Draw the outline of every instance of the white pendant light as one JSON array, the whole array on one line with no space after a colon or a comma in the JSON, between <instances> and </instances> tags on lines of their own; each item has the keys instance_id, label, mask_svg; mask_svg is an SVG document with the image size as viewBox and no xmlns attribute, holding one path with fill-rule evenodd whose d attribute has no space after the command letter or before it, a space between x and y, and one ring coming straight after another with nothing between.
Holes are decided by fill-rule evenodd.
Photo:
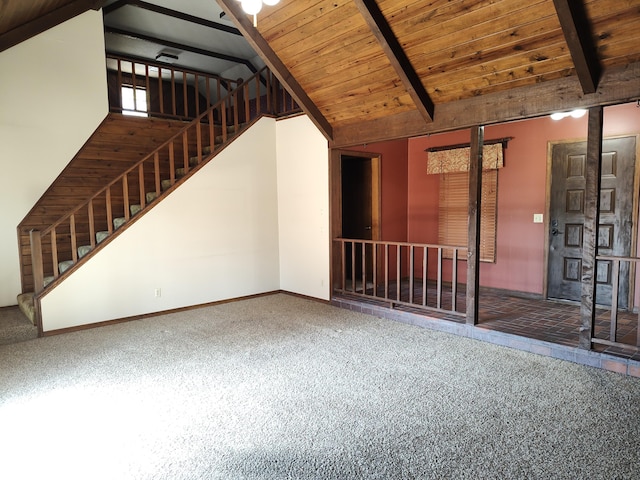
<instances>
[{"instance_id":1,"label":"white pendant light","mask_svg":"<svg viewBox=\"0 0 640 480\"><path fill-rule=\"evenodd\" d=\"M241 0L242 9L246 13L250 15L257 15L261 11L262 7L262 0Z\"/></svg>"}]
</instances>

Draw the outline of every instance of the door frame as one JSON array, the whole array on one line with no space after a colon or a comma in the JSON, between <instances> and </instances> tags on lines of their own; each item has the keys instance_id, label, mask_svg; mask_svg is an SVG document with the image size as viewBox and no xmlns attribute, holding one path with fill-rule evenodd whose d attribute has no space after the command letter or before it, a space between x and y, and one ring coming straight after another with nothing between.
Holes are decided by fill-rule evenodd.
<instances>
[{"instance_id":1,"label":"door frame","mask_svg":"<svg viewBox=\"0 0 640 480\"><path fill-rule=\"evenodd\" d=\"M342 156L358 157L371 159L372 173L371 181L372 185L372 192L371 213L372 223L371 235L373 241L380 241L382 232L381 221L381 153L357 151L342 149L331 149L329 167L330 201L330 256L332 260L330 267L331 291L333 291L334 282L339 280L334 277L334 273L339 270L337 265L340 265L339 250L335 248L334 239L342 236Z\"/></svg>"},{"instance_id":2,"label":"door frame","mask_svg":"<svg viewBox=\"0 0 640 480\"><path fill-rule=\"evenodd\" d=\"M576 139L566 139L547 142L547 149L546 182L545 202L544 233L543 298L548 300L549 238L549 223L552 174L553 149L555 145L583 142L587 142L587 138L578 138ZM613 139L634 137L636 141L636 146L634 168L632 213L631 256L637 256L638 228L638 223L640 219L639 204L638 200L639 194L638 189L640 186L640 134L623 134L603 137L603 141ZM631 261L629 273L629 290L628 307L631 312L634 309L636 269L636 263ZM554 299L554 301L563 301L558 299Z\"/></svg>"}]
</instances>

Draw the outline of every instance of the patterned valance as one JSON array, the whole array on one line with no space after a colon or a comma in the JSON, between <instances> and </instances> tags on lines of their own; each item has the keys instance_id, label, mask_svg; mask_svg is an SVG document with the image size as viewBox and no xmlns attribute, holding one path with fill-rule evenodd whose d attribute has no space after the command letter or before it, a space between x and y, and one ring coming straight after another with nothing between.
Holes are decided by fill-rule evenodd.
<instances>
[{"instance_id":1,"label":"patterned valance","mask_svg":"<svg viewBox=\"0 0 640 480\"><path fill-rule=\"evenodd\" d=\"M470 146L465 147L451 148L428 151L427 174L440 174L447 173L464 172L469 170ZM495 143L493 144L485 144L483 147L483 170L490 170L504 167L503 156L503 143Z\"/></svg>"}]
</instances>

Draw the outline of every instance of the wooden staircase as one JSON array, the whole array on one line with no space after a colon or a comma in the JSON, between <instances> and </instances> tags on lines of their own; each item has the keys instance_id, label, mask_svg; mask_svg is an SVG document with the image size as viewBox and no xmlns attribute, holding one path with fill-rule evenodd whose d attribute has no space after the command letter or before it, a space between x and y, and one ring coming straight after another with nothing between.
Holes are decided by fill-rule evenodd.
<instances>
[{"instance_id":1,"label":"wooden staircase","mask_svg":"<svg viewBox=\"0 0 640 480\"><path fill-rule=\"evenodd\" d=\"M42 321L39 314L39 300L75 270L213 158L263 115L284 116L300 112L295 102L279 102L285 94L269 70L264 68L190 123L154 119L125 117L111 113L18 227L21 250L22 293L17 297L20 308L42 333ZM61 197L74 206L60 212L64 206L52 206ZM255 88L255 94L250 96L249 85Z\"/></svg>"}]
</instances>

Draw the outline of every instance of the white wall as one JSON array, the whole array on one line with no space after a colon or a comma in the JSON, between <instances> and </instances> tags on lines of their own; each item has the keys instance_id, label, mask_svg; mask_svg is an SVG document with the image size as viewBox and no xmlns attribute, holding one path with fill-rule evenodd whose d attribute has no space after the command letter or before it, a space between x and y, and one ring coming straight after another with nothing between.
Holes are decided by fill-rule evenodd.
<instances>
[{"instance_id":1,"label":"white wall","mask_svg":"<svg viewBox=\"0 0 640 480\"><path fill-rule=\"evenodd\" d=\"M99 253L43 298L41 303L44 331L53 330L277 290L279 289L278 199L276 169L276 121L270 118L263 118L190 179L115 239ZM161 288L161 297L155 298L155 288Z\"/></svg>"},{"instance_id":2,"label":"white wall","mask_svg":"<svg viewBox=\"0 0 640 480\"><path fill-rule=\"evenodd\" d=\"M0 306L16 305L16 295L20 292L20 276L16 227L107 114L108 110L102 12L89 11L73 19L0 53L0 164L2 183L0 190Z\"/></svg>"},{"instance_id":3,"label":"white wall","mask_svg":"<svg viewBox=\"0 0 640 480\"><path fill-rule=\"evenodd\" d=\"M326 300L330 299L329 270L330 263L329 252L330 239L329 224L329 153L327 141L307 116L299 116L277 122L277 156L280 259L280 289Z\"/></svg>"}]
</instances>

